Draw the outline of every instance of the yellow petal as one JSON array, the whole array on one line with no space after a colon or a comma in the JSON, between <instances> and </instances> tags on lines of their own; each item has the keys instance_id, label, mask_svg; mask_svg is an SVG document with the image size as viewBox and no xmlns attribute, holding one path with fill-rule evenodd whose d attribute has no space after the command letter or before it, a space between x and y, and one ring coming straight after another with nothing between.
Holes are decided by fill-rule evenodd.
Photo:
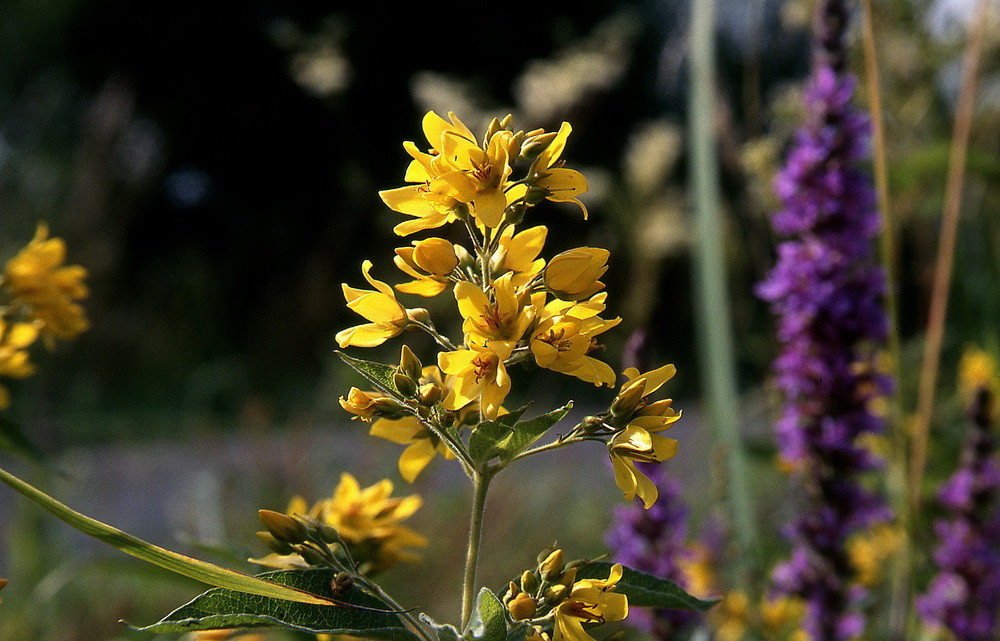
<instances>
[{"instance_id":1,"label":"yellow petal","mask_svg":"<svg viewBox=\"0 0 1000 641\"><path fill-rule=\"evenodd\" d=\"M411 483L415 481L420 472L427 466L434 457L436 453L436 449L429 439L419 439L404 450L399 459L398 466L401 476L407 481ZM414 512L419 505L413 508Z\"/></svg>"},{"instance_id":2,"label":"yellow petal","mask_svg":"<svg viewBox=\"0 0 1000 641\"><path fill-rule=\"evenodd\" d=\"M374 422L369 432L370 435L379 437L393 442L399 444L409 444L417 435L425 430L416 417L408 416L401 419L393 420L381 418Z\"/></svg>"}]
</instances>

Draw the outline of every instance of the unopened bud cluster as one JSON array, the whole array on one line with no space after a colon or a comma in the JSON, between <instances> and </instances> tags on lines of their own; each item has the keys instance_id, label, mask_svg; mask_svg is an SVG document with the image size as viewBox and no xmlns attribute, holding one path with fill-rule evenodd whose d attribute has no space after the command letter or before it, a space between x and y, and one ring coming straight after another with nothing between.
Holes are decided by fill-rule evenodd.
<instances>
[{"instance_id":1,"label":"unopened bud cluster","mask_svg":"<svg viewBox=\"0 0 1000 641\"><path fill-rule=\"evenodd\" d=\"M503 601L513 619L517 621L542 617L565 600L570 594L577 577L577 568L585 564L584 560L577 560L565 563L563 550L556 548L548 548L540 553L537 560L538 564L534 570L524 570L518 582L511 582Z\"/></svg>"}]
</instances>

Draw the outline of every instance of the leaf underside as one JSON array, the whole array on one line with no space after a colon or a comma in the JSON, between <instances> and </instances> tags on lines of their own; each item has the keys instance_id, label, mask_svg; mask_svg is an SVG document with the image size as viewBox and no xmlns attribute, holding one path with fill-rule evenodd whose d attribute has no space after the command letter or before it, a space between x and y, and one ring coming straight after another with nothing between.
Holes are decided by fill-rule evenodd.
<instances>
[{"instance_id":1,"label":"leaf underside","mask_svg":"<svg viewBox=\"0 0 1000 641\"><path fill-rule=\"evenodd\" d=\"M279 571L263 573L258 577L333 599L345 604L326 606L299 603L253 595L217 588L207 591L152 625L133 629L147 632L170 633L227 628L251 628L279 626L311 633L345 634L367 637L389 638L398 641L416 641L417 637L406 628L398 616L390 613L352 608L351 605L382 610L390 609L380 600L363 592L356 586L336 595L331 592L330 584L337 571L329 569L313 570Z\"/></svg>"}]
</instances>

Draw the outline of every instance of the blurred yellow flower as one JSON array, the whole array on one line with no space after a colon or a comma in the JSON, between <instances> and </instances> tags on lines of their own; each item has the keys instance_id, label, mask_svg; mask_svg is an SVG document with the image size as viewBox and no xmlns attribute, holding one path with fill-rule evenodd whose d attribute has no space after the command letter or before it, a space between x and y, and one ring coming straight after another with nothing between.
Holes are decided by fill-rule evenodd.
<instances>
[{"instance_id":1,"label":"blurred yellow flower","mask_svg":"<svg viewBox=\"0 0 1000 641\"><path fill-rule=\"evenodd\" d=\"M599 280L608 269L607 262L611 252L603 248L580 247L563 252L551 259L544 271L544 283L553 294L560 298L570 300L579 300L590 297L602 289L605 284Z\"/></svg>"},{"instance_id":2,"label":"blurred yellow flower","mask_svg":"<svg viewBox=\"0 0 1000 641\"><path fill-rule=\"evenodd\" d=\"M365 260L362 266L363 276L376 289L374 291L355 289L344 283L342 287L349 308L371 322L346 329L337 333L336 339L341 349L349 346L374 347L399 334L409 323L405 308L396 300L394 292L388 284L374 279L370 274L373 265L370 260Z\"/></svg>"},{"instance_id":3,"label":"blurred yellow flower","mask_svg":"<svg viewBox=\"0 0 1000 641\"><path fill-rule=\"evenodd\" d=\"M959 361L958 374L959 390L965 403L970 403L978 390L984 388L990 391L990 400L991 408L986 409L988 413L994 415L1000 414L1000 369L995 358L987 352L974 346L966 346Z\"/></svg>"},{"instance_id":4,"label":"blurred yellow flower","mask_svg":"<svg viewBox=\"0 0 1000 641\"><path fill-rule=\"evenodd\" d=\"M851 537L847 544L847 549L850 562L856 574L857 581L863 585L870 587L875 586L883 577L886 564L900 549L902 544L902 533L897 528L887 524L881 524L869 530L858 533Z\"/></svg>"},{"instance_id":5,"label":"blurred yellow flower","mask_svg":"<svg viewBox=\"0 0 1000 641\"><path fill-rule=\"evenodd\" d=\"M623 574L622 564L614 564L611 569L607 580L586 579L575 582L568 597L555 608L555 620L553 634L553 641L593 641L593 639L583 628L583 623L603 623L624 620L628 614L628 601L626 595L612 592Z\"/></svg>"},{"instance_id":6,"label":"blurred yellow flower","mask_svg":"<svg viewBox=\"0 0 1000 641\"><path fill-rule=\"evenodd\" d=\"M41 323L41 333L48 338L70 339L88 329L89 325L82 307L74 301L88 297L88 290L83 281L87 274L83 267L76 265L63 266L67 248L62 238L48 238L49 229L45 224L39 224L33 240L6 264L2 281L7 288L15 304L27 305L29 316Z\"/></svg>"},{"instance_id":7,"label":"blurred yellow flower","mask_svg":"<svg viewBox=\"0 0 1000 641\"><path fill-rule=\"evenodd\" d=\"M36 325L31 323L8 323L0 319L0 376L15 378L26 378L34 373L34 368L29 359L29 354L26 349L38 338L39 331ZM10 406L10 399L8 390L0 384L0 409L4 409Z\"/></svg>"},{"instance_id":8,"label":"blurred yellow flower","mask_svg":"<svg viewBox=\"0 0 1000 641\"><path fill-rule=\"evenodd\" d=\"M393 485L387 478L363 490L353 475L343 473L332 497L319 501L311 509L302 497L295 496L290 502L285 514L306 516L336 529L356 560L361 563L363 573L370 574L384 570L400 561L414 561L420 558L408 549L428 545L425 537L402 525L422 504L422 498L416 494L405 497L392 497ZM285 555L272 554L250 561L267 566L281 569L309 567L298 554Z\"/></svg>"}]
</instances>

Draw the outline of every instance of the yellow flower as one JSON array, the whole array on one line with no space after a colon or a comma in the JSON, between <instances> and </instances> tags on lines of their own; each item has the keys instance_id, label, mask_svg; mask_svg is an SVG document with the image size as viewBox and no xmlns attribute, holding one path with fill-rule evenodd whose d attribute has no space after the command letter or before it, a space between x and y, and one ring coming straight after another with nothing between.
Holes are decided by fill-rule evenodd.
<instances>
[{"instance_id":1,"label":"yellow flower","mask_svg":"<svg viewBox=\"0 0 1000 641\"><path fill-rule=\"evenodd\" d=\"M410 323L405 309L396 299L392 288L387 284L370 276L372 265L371 261L365 260L362 266L363 276L376 289L374 291L355 289L344 283L342 287L349 308L371 322L346 329L337 333L336 339L341 349L349 346L374 347L399 334Z\"/></svg>"},{"instance_id":2,"label":"yellow flower","mask_svg":"<svg viewBox=\"0 0 1000 641\"><path fill-rule=\"evenodd\" d=\"M553 294L562 299L579 300L590 297L599 291L604 287L604 283L598 280L608 270L607 261L610 255L608 250L599 248L581 247L562 252L550 260L544 272L544 283Z\"/></svg>"},{"instance_id":3,"label":"yellow flower","mask_svg":"<svg viewBox=\"0 0 1000 641\"><path fill-rule=\"evenodd\" d=\"M404 479L412 483L420 473L439 452L447 459L455 458L453 452L428 428L412 415L397 420L381 418L373 424L369 434L403 445L408 445L399 458L398 465L399 470ZM424 367L420 378L421 390L432 384L447 395L454 377L443 378L438 367L433 365Z\"/></svg>"},{"instance_id":4,"label":"yellow flower","mask_svg":"<svg viewBox=\"0 0 1000 641\"><path fill-rule=\"evenodd\" d=\"M708 547L701 543L694 543L689 546L690 556L678 558L677 562L686 579L685 587L689 593L700 598L708 599L714 592L716 580L713 565L711 552Z\"/></svg>"},{"instance_id":5,"label":"yellow flower","mask_svg":"<svg viewBox=\"0 0 1000 641\"><path fill-rule=\"evenodd\" d=\"M467 281L462 281L456 284L454 291L460 313L464 319L463 327L467 344L488 345L494 350L502 354L501 358L506 359L515 345L534 320L535 309L530 303L530 297L525 293L518 293L512 283L513 273L508 273L494 280L491 298L477 286Z\"/></svg>"},{"instance_id":6,"label":"yellow flower","mask_svg":"<svg viewBox=\"0 0 1000 641\"><path fill-rule=\"evenodd\" d=\"M623 492L626 500L630 501L639 495L647 510L654 504L658 496L658 490L655 484L639 471L635 464L637 461L646 463L667 461L677 454L678 442L674 439L659 436L650 426L660 424L656 417L641 417L635 419L613 437L608 446L617 485Z\"/></svg>"},{"instance_id":7,"label":"yellow flower","mask_svg":"<svg viewBox=\"0 0 1000 641\"><path fill-rule=\"evenodd\" d=\"M413 247L397 248L394 262L401 271L414 278L411 282L396 285L397 291L428 297L436 296L449 286L450 280L449 276L458 264L454 245L448 241L440 238L433 237L423 240L414 242Z\"/></svg>"},{"instance_id":8,"label":"yellow flower","mask_svg":"<svg viewBox=\"0 0 1000 641\"><path fill-rule=\"evenodd\" d=\"M48 238L48 226L39 223L35 236L31 242L6 264L3 280L15 302L28 306L30 316L40 322L42 334L52 338L69 339L88 329L89 325L82 307L73 301L88 297L88 290L83 281L87 274L84 268L77 265L63 266L67 249L61 238Z\"/></svg>"},{"instance_id":9,"label":"yellow flower","mask_svg":"<svg viewBox=\"0 0 1000 641\"><path fill-rule=\"evenodd\" d=\"M566 141L572 129L569 123L563 122L556 137L536 159L533 163L529 173L533 180L533 185L543 190L546 199L556 202L573 202L580 206L586 220L588 213L585 205L576 198L588 190L587 180L580 172L562 167L562 162L558 162L565 147Z\"/></svg>"},{"instance_id":10,"label":"yellow flower","mask_svg":"<svg viewBox=\"0 0 1000 641\"><path fill-rule=\"evenodd\" d=\"M863 585L871 587L877 584L884 575L884 569L888 560L898 552L902 543L902 533L890 525L882 524L868 531L861 532L851 537L847 545L849 560L857 576L857 581Z\"/></svg>"},{"instance_id":11,"label":"yellow flower","mask_svg":"<svg viewBox=\"0 0 1000 641\"><path fill-rule=\"evenodd\" d=\"M725 595L722 601L713 612L713 619L715 631L715 638L721 641L741 641L748 630L750 622L750 601L745 593L738 591L732 591Z\"/></svg>"},{"instance_id":12,"label":"yellow flower","mask_svg":"<svg viewBox=\"0 0 1000 641\"><path fill-rule=\"evenodd\" d=\"M514 226L506 226L500 237L499 242L501 257L499 270L501 273L509 271L515 274L511 281L515 288L520 288L532 280L545 266L545 260L537 258L544 246L548 229L544 226L537 226L526 229L514 234Z\"/></svg>"},{"instance_id":13,"label":"yellow flower","mask_svg":"<svg viewBox=\"0 0 1000 641\"><path fill-rule=\"evenodd\" d=\"M362 563L362 571L369 574L383 570L400 561L414 561L419 558L409 548L427 546L426 538L400 523L412 515L422 504L421 496L415 494L407 497L392 497L393 485L387 478L363 490L353 475L343 473L332 497L318 502L310 509L303 497L294 497L289 504L286 514L306 516L334 528L347 545L355 559ZM281 569L309 567L298 554L284 555L271 554L261 559L250 559L255 563Z\"/></svg>"},{"instance_id":14,"label":"yellow flower","mask_svg":"<svg viewBox=\"0 0 1000 641\"><path fill-rule=\"evenodd\" d=\"M401 413L403 409L396 400L384 394L377 392L364 392L353 386L349 391L347 398L340 397L339 402L342 408L366 422L371 422L375 417L386 416L392 417Z\"/></svg>"},{"instance_id":15,"label":"yellow flower","mask_svg":"<svg viewBox=\"0 0 1000 641\"><path fill-rule=\"evenodd\" d=\"M30 361L27 349L37 338L39 334L38 326L31 323L18 323L8 324L0 318L0 376L15 378L26 378L34 373L34 368ZM0 409L4 409L10 406L9 392L6 387L0 386Z\"/></svg>"},{"instance_id":16,"label":"yellow flower","mask_svg":"<svg viewBox=\"0 0 1000 641\"><path fill-rule=\"evenodd\" d=\"M485 346L471 344L468 349L439 353L439 368L444 372L455 376L455 383L442 403L447 410L459 410L471 403L478 401L483 418L493 420L499 415L503 401L511 390L511 380L504 365L504 359L510 355L509 345L499 341L491 341Z\"/></svg>"},{"instance_id":17,"label":"yellow flower","mask_svg":"<svg viewBox=\"0 0 1000 641\"><path fill-rule=\"evenodd\" d=\"M597 347L596 336L617 325L621 319L617 318L609 321L595 317L581 319L573 315L571 310L564 314L549 316L540 321L532 333L530 341L530 348L538 365L556 371L576 377L599 386L613 386L616 378L614 371L608 364L586 355Z\"/></svg>"},{"instance_id":18,"label":"yellow flower","mask_svg":"<svg viewBox=\"0 0 1000 641\"><path fill-rule=\"evenodd\" d=\"M607 580L585 579L574 583L568 597L555 608L555 621L553 633L553 641L593 641L592 637L584 630L583 624L612 622L626 619L628 612L628 601L625 595L613 592L617 582L621 579L623 572L621 564L614 564L611 569Z\"/></svg>"}]
</instances>

